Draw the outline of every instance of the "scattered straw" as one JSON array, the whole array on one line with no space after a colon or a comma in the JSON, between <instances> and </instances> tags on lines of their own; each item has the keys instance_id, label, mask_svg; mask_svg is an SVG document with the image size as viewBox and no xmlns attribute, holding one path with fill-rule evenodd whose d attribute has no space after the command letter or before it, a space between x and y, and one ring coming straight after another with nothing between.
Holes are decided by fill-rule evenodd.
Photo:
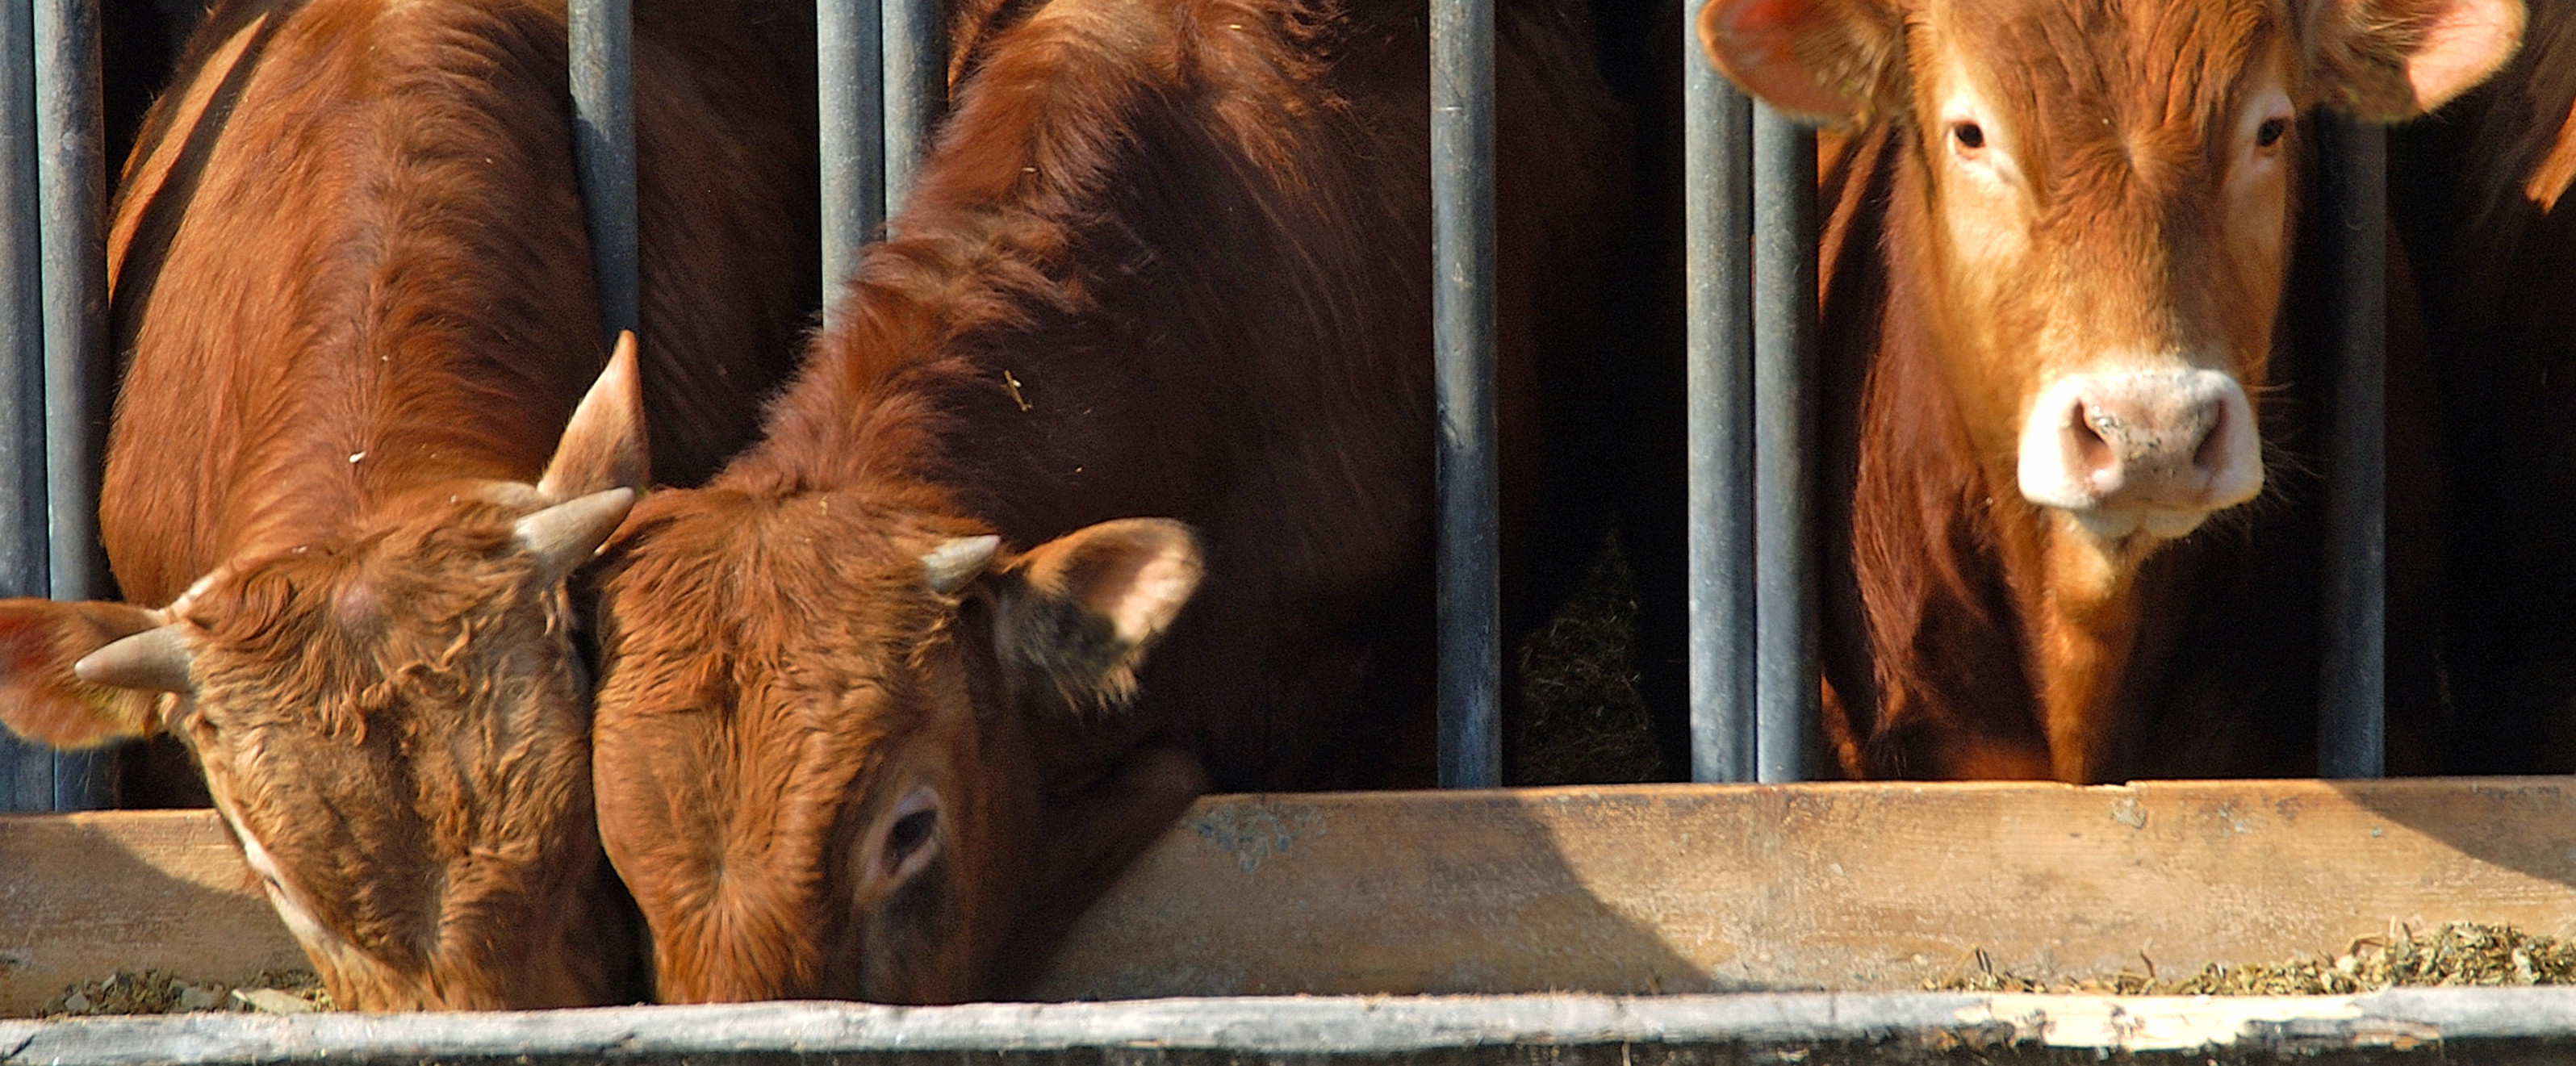
<instances>
[{"instance_id":1,"label":"scattered straw","mask_svg":"<svg viewBox=\"0 0 2576 1066\"><path fill-rule=\"evenodd\" d=\"M221 982L193 982L158 970L148 969L138 972L120 970L105 978L67 987L41 1007L39 1017L155 1014L252 1010L233 992L267 989L288 993L319 1010L332 1010L332 1003L315 974L302 970L262 970L250 980L237 985Z\"/></svg>"},{"instance_id":2,"label":"scattered straw","mask_svg":"<svg viewBox=\"0 0 2576 1066\"><path fill-rule=\"evenodd\" d=\"M2267 995L2346 994L2375 991L2393 986L2498 986L2576 984L2576 943L2526 933L2511 926L2448 922L2423 935L2400 925L2386 935L2357 938L2338 956L2234 966L2212 964L2186 976L2165 979L2156 974L2152 960L2141 958L2143 971L2126 970L2113 976L2071 979L2032 976L1998 968L1981 948L1975 954L1974 965L1964 974L1925 981L1925 989L1986 992L2146 995Z\"/></svg>"},{"instance_id":3,"label":"scattered straw","mask_svg":"<svg viewBox=\"0 0 2576 1066\"><path fill-rule=\"evenodd\" d=\"M1510 763L1506 768L1507 782L1517 785L1638 782L1657 780L1659 757L1639 687L1639 674L1633 649L1638 615L1634 581L1615 535L1606 538L1583 580L1561 609L1522 643L1515 658L1521 687L1518 712L1508 717Z\"/></svg>"}]
</instances>

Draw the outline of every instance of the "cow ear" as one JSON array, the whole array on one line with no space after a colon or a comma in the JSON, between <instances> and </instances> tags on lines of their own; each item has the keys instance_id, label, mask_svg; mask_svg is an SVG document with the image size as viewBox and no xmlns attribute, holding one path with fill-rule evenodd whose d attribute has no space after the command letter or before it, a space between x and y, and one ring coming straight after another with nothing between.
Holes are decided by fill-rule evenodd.
<instances>
[{"instance_id":1,"label":"cow ear","mask_svg":"<svg viewBox=\"0 0 2576 1066\"><path fill-rule=\"evenodd\" d=\"M147 735L158 729L157 706L160 692L85 682L72 669L77 661L120 639L158 627L163 620L160 613L124 604L101 602L62 603L40 599L0 599L0 720L22 737L57 748L86 748L116 740Z\"/></svg>"},{"instance_id":2,"label":"cow ear","mask_svg":"<svg viewBox=\"0 0 2576 1066\"><path fill-rule=\"evenodd\" d=\"M1077 707L1121 702L1134 693L1135 673L1151 646L1171 625L1197 587L1204 567L1196 536L1182 523L1160 519L1127 519L1093 525L1048 542L1008 563L996 583L996 648L1005 663L1050 684L1067 703Z\"/></svg>"},{"instance_id":3,"label":"cow ear","mask_svg":"<svg viewBox=\"0 0 2576 1066\"><path fill-rule=\"evenodd\" d=\"M1708 0L1696 19L1698 37L1710 61L1740 87L1784 113L1809 120L1840 123L1865 121L1880 110L1903 105L1899 84L1904 67L1901 15L1882 0Z\"/></svg>"},{"instance_id":4,"label":"cow ear","mask_svg":"<svg viewBox=\"0 0 2576 1066\"><path fill-rule=\"evenodd\" d=\"M649 457L635 336L631 331L621 331L610 360L572 415L537 488L547 501L558 503L615 488L646 489L649 478Z\"/></svg>"},{"instance_id":5,"label":"cow ear","mask_svg":"<svg viewBox=\"0 0 2576 1066\"><path fill-rule=\"evenodd\" d=\"M2308 35L2321 100L2368 120L2394 122L2430 111L2495 74L2512 56L2522 40L2527 14L2522 0L2310 0Z\"/></svg>"}]
</instances>

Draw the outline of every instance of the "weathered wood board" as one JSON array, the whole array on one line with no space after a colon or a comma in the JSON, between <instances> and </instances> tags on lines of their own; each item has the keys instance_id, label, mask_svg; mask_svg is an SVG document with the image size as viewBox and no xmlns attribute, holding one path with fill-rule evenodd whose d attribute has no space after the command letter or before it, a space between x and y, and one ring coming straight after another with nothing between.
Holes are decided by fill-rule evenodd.
<instances>
[{"instance_id":1,"label":"weathered wood board","mask_svg":"<svg viewBox=\"0 0 2576 1066\"><path fill-rule=\"evenodd\" d=\"M2494 921L2558 936L2576 932L2576 779L2166 783L2096 788L2016 784L1612 787L1496 792L1215 797L1201 802L1077 928L1039 994L1051 998L1328 993L1673 992L1760 988L1905 989L1964 967L1975 948L2023 972L2096 973L2153 964L2165 973L2330 950L2393 922ZM209 813L0 816L0 1013L26 1013L70 982L148 966L215 981L302 962Z\"/></svg>"},{"instance_id":2,"label":"weathered wood board","mask_svg":"<svg viewBox=\"0 0 2576 1066\"><path fill-rule=\"evenodd\" d=\"M262 970L310 966L259 891L222 826L209 811L151 811L84 814L0 816L0 1015L26 1015L71 983L102 978L119 969L157 968L200 981L240 982Z\"/></svg>"},{"instance_id":3,"label":"weathered wood board","mask_svg":"<svg viewBox=\"0 0 2576 1066\"><path fill-rule=\"evenodd\" d=\"M2165 783L2093 788L2018 783L1576 788L1514 792L1236 797L1202 803L1080 924L1040 994L1063 998L1304 993L1673 992L1761 988L1903 989L1962 969L1980 946L2000 965L2036 973L2105 974L2152 963L2163 973L2333 951L2392 922L2501 921L2553 936L2576 931L2576 781L2547 779Z\"/></svg>"}]
</instances>

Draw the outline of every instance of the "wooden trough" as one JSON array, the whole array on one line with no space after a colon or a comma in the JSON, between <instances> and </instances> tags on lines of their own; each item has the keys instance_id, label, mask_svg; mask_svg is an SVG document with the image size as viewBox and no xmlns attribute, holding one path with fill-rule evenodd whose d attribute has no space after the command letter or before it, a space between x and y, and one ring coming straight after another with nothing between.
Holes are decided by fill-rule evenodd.
<instances>
[{"instance_id":1,"label":"wooden trough","mask_svg":"<svg viewBox=\"0 0 2576 1066\"><path fill-rule=\"evenodd\" d=\"M2382 1053L2439 1043L2446 1016L2531 1019L2541 1003L2576 1020L2576 991L2491 989L2478 1015L2463 1000L2326 997L2209 1008L2078 997L1924 996L1924 980L1963 972L1977 950L2022 973L2080 975L2155 967L2166 973L2340 951L2355 936L2457 920L2510 923L2543 935L2576 933L2576 778L2474 780L2186 782L2086 788L2024 784L1852 784L1607 787L1475 792L1223 796L1202 800L1079 926L1037 996L1052 1000L1318 995L1283 1016L1320 1033L1347 1032L1390 1002L1415 1002L1423 1024L1546 1028L1564 1004L1605 1003L1582 1024L1612 1044L1687 1030L1726 1044L1724 1018L1833 1016L1909 1032L1927 1017L1947 1036L1889 1043L1929 1055L1966 1037L2150 1050L2147 1029L2201 1034L2323 1026ZM210 982L303 963L209 812L137 812L0 817L0 1013L24 1015L71 983L148 966ZM479 1055L416 1043L442 1034L539 1033L550 1023L496 1014L471 1024L233 1017L141 1022L0 1023L0 1064L42 1049L45 1061L74 1061L143 1040L143 1060L216 1046L408 1059ZM927 1025L942 1013L772 1007L779 1025L824 1025L851 1055ZM1227 999L1191 1008L1101 1005L1102 1014L1028 1015L1081 1032L1124 1033L1157 1017L1214 1017L1271 1001ZM571 1035L634 1017L696 1018L654 1010L554 1015ZM1642 999L1381 1000L1378 996L1579 993ZM728 1014L740 1050L793 1033ZM1289 1056L1385 1056L1317 1045ZM1295 1040L1247 1020L1243 1040ZM1828 1026L1807 1047L1861 1038ZM2520 1007L2494 1007L2496 995L2538 997Z\"/></svg>"}]
</instances>

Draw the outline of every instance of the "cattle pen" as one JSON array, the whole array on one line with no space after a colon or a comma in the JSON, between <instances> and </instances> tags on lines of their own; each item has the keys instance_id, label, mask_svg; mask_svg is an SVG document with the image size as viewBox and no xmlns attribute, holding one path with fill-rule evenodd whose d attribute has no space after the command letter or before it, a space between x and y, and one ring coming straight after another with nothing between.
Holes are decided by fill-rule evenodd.
<instances>
[{"instance_id":1,"label":"cattle pen","mask_svg":"<svg viewBox=\"0 0 2576 1066\"><path fill-rule=\"evenodd\" d=\"M2073 974L2194 969L2341 950L2352 938L2464 919L2576 933L2576 786L2557 778L2385 780L2384 143L2376 126L2329 124L2324 204L2337 243L2336 380L2324 458L2328 523L2318 780L2064 784L1819 783L1816 433L1815 136L1730 87L1699 54L1692 18L1659 30L1686 36L1690 784L1502 789L1495 379L1493 20L1490 0L1431 0L1440 523L1439 792L1221 796L1202 798L1082 921L1028 1002L933 1008L797 1003L505 1013L0 1020L0 1063L96 1061L1454 1063L2153 1061L2562 1060L2576 1044L2576 990L2441 987L2325 996L2193 997L1924 991L1974 966ZM77 598L107 591L93 515L113 361L107 325L99 0L0 4L0 381L0 575L11 593ZM116 810L107 760L0 741L0 810L0 887L0 1019L29 1016L67 984L141 967L228 979L305 964L212 813ZM947 89L936 0L823 0L817 6L825 277L843 277L907 191ZM569 0L574 128L607 336L634 324L638 304L629 0Z\"/></svg>"}]
</instances>

